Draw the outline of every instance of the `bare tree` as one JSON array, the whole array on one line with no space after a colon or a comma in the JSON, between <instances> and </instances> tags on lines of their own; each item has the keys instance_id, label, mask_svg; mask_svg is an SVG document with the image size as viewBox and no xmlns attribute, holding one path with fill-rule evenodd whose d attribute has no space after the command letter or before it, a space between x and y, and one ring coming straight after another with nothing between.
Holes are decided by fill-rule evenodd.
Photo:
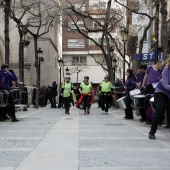
<instances>
[{"instance_id":1,"label":"bare tree","mask_svg":"<svg viewBox=\"0 0 170 170\"><path fill-rule=\"evenodd\" d=\"M119 44L115 45L116 41L115 37L113 33L117 27L118 28L123 25L124 16L123 15L124 13L118 9L117 10L112 8L112 0L108 0L107 3L107 8L103 9L100 7L101 3L91 6L86 2L88 1L83 1L79 7L76 7L72 1L66 0L67 4L64 4L63 11L63 26L72 31L76 31L80 34L87 40L93 42L96 47L102 52L100 53L104 56L105 62L107 67L103 67L108 73L111 79L111 82L114 83L113 76L112 61L112 57L110 51L110 46L116 46L116 48L119 48ZM101 33L101 41L99 42L94 39L94 38L90 35L94 33ZM83 24L83 28L78 25L79 21ZM94 23L98 26L92 27L92 23ZM81 10L84 6L85 10Z\"/></svg>"},{"instance_id":2,"label":"bare tree","mask_svg":"<svg viewBox=\"0 0 170 170\"><path fill-rule=\"evenodd\" d=\"M51 25L52 25L52 23L56 24L56 22L59 22L60 13L59 10L59 4L57 3L53 0L49 0L48 2L45 0L31 0L27 1L23 1L25 2L19 9L17 3L13 3L13 10L11 10L11 18L16 22L18 22L19 27L24 27L24 23L26 20L26 23L27 27L25 27L26 31L33 36L34 42L35 59L36 75L36 99L36 103L35 107L38 108L39 106L39 85L40 79L39 75L40 75L38 67L38 60L39 62L38 55L38 51L37 53L38 47L38 38L48 33Z\"/></svg>"},{"instance_id":3,"label":"bare tree","mask_svg":"<svg viewBox=\"0 0 170 170\"><path fill-rule=\"evenodd\" d=\"M130 8L130 7L123 4L116 0L114 1L120 5L133 13L138 14L139 16L140 21L142 21L143 19L143 21L148 19L148 22L146 26L144 27L143 34L140 40L139 41L139 52L138 61L138 65L140 65L141 64L142 54L143 45L145 40L146 34L147 36L147 31L148 31L152 24L154 19L155 19L155 16L153 16L153 17L148 14L149 13L143 12L139 12L142 11L146 10L147 5L148 6L150 7L150 2L147 4L141 4L145 6L144 7L143 10L141 7L140 11L139 11L135 9Z\"/></svg>"}]
</instances>

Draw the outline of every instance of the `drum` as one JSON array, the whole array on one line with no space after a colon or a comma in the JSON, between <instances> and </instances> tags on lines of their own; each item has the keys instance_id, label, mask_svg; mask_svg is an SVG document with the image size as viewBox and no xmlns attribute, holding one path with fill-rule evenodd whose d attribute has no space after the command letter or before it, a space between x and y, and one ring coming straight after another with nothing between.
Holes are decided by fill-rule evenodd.
<instances>
[{"instance_id":1,"label":"drum","mask_svg":"<svg viewBox=\"0 0 170 170\"><path fill-rule=\"evenodd\" d=\"M117 100L117 102L121 110L122 108L122 110L126 109L126 96L122 97L121 98Z\"/></svg>"},{"instance_id":2,"label":"drum","mask_svg":"<svg viewBox=\"0 0 170 170\"><path fill-rule=\"evenodd\" d=\"M136 109L140 109L145 108L145 102L146 96L144 95L135 95L134 98L135 105Z\"/></svg>"},{"instance_id":3,"label":"drum","mask_svg":"<svg viewBox=\"0 0 170 170\"><path fill-rule=\"evenodd\" d=\"M137 95L141 94L140 93L140 89L133 89L135 90L131 90L129 93L130 96L132 100L134 100L134 96Z\"/></svg>"},{"instance_id":4,"label":"drum","mask_svg":"<svg viewBox=\"0 0 170 170\"><path fill-rule=\"evenodd\" d=\"M0 107L6 107L8 100L8 93L1 91L0 92Z\"/></svg>"},{"instance_id":5,"label":"drum","mask_svg":"<svg viewBox=\"0 0 170 170\"><path fill-rule=\"evenodd\" d=\"M153 97L148 101L150 101L151 107L154 112L155 110L154 97Z\"/></svg>"}]
</instances>

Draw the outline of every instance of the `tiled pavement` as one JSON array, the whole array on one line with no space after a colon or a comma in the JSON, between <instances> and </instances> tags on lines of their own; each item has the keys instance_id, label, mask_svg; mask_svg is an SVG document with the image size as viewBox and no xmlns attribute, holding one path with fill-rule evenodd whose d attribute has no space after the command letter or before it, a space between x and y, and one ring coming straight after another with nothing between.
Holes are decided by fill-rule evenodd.
<instances>
[{"instance_id":1,"label":"tiled pavement","mask_svg":"<svg viewBox=\"0 0 170 170\"><path fill-rule=\"evenodd\" d=\"M0 122L0 170L170 170L170 131L161 127L156 135L157 139L155 140L149 140L148 137L149 126L138 121L139 116L135 116L135 120L124 120L124 111L117 109L110 109L108 115L102 113L95 103L92 107L90 115L84 115L82 110L71 107L71 115L65 115L63 109L52 109L49 107L37 109L30 108L25 112L21 111L17 113L17 117L20 118L20 122L12 122L8 121L4 122Z\"/></svg>"}]
</instances>

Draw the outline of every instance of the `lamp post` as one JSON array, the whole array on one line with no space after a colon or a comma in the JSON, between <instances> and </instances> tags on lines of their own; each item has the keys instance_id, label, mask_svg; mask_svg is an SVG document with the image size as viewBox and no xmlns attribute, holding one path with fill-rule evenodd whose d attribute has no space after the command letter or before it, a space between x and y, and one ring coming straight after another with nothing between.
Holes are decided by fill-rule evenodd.
<instances>
[{"instance_id":1,"label":"lamp post","mask_svg":"<svg viewBox=\"0 0 170 170\"><path fill-rule=\"evenodd\" d=\"M117 62L116 58L114 58L112 62L112 63L114 74L113 73L114 78L113 76L114 83L115 85L115 76L116 78L115 74L117 65L116 66Z\"/></svg>"},{"instance_id":2,"label":"lamp post","mask_svg":"<svg viewBox=\"0 0 170 170\"><path fill-rule=\"evenodd\" d=\"M126 57L125 59L126 55L126 44L128 37L128 33L129 33L127 29L128 28L125 28L121 31L122 35L122 40L124 47L123 61L123 83L125 83L125 67Z\"/></svg>"},{"instance_id":3,"label":"lamp post","mask_svg":"<svg viewBox=\"0 0 170 170\"><path fill-rule=\"evenodd\" d=\"M24 84L24 47L27 48L30 43L30 41L28 41L27 36L27 32L25 27L27 26L25 26L20 28L19 29L20 37L19 50L20 48L19 53L19 77L20 81Z\"/></svg>"},{"instance_id":4,"label":"lamp post","mask_svg":"<svg viewBox=\"0 0 170 170\"><path fill-rule=\"evenodd\" d=\"M58 60L60 72L60 77L59 84L59 88L61 88L61 68L63 65L63 60L61 58Z\"/></svg>"},{"instance_id":5,"label":"lamp post","mask_svg":"<svg viewBox=\"0 0 170 170\"><path fill-rule=\"evenodd\" d=\"M78 74L82 71L78 69L78 66L76 71L77 75L76 83L78 83Z\"/></svg>"},{"instance_id":6,"label":"lamp post","mask_svg":"<svg viewBox=\"0 0 170 170\"><path fill-rule=\"evenodd\" d=\"M66 71L66 75L70 75L68 66L65 70Z\"/></svg>"},{"instance_id":7,"label":"lamp post","mask_svg":"<svg viewBox=\"0 0 170 170\"><path fill-rule=\"evenodd\" d=\"M38 64L39 76L38 74L39 80L39 90L40 88L41 73L41 65L40 67L41 63L42 61L43 63L44 59L42 56L43 51L42 51L40 47L37 51L38 55Z\"/></svg>"}]
</instances>

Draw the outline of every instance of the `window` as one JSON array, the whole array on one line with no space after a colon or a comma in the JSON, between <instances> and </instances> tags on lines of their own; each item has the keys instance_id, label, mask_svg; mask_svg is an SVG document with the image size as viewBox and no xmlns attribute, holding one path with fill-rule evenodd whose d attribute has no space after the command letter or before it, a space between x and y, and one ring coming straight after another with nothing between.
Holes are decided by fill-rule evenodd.
<instances>
[{"instance_id":1,"label":"window","mask_svg":"<svg viewBox=\"0 0 170 170\"><path fill-rule=\"evenodd\" d=\"M85 56L74 56L76 57L72 57L72 65L86 65L87 63L87 57Z\"/></svg>"},{"instance_id":2,"label":"window","mask_svg":"<svg viewBox=\"0 0 170 170\"><path fill-rule=\"evenodd\" d=\"M68 25L68 30L77 30L76 26L77 25L78 28L82 30L84 30L85 29L83 21L78 21L75 26L74 22L73 24L73 22L69 22Z\"/></svg>"},{"instance_id":3,"label":"window","mask_svg":"<svg viewBox=\"0 0 170 170\"><path fill-rule=\"evenodd\" d=\"M84 48L85 47L85 43L84 39L68 39L68 48Z\"/></svg>"}]
</instances>

